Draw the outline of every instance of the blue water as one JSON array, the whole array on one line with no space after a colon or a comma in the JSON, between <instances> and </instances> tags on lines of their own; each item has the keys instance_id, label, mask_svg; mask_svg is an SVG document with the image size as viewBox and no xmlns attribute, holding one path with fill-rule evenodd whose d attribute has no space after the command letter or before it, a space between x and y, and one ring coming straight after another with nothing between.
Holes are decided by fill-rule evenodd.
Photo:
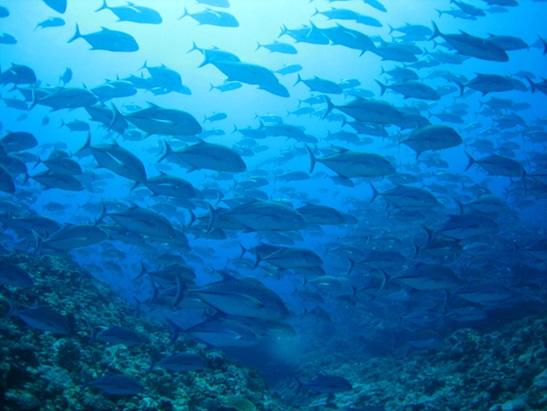
<instances>
[{"instance_id":1,"label":"blue water","mask_svg":"<svg viewBox=\"0 0 547 411\"><path fill-rule=\"evenodd\" d=\"M153 8L162 16L161 25L119 21L110 10L95 11L102 2L69 0L66 13L58 13L41 1L0 1L11 15L0 19L0 31L16 37L16 44L0 44L0 69L3 74L14 64L29 66L36 74L37 84L2 84L1 98L25 99L21 90L28 90L27 111L1 105L2 136L14 131L32 132L39 145L24 151L45 160L56 148L64 151L83 167L84 190L70 191L45 187L32 178L46 168L27 159L28 182L22 174L10 173L17 191L0 193L0 200L16 204L15 217L34 215L48 217L62 225L95 223L101 229L112 223L107 213L136 205L160 214L188 238L188 248L144 236L133 243L110 237L90 246L55 251L39 245L49 239L13 229L12 214L2 210L3 248L37 254L63 254L110 286L132 305L139 300L142 310L164 325L165 312L176 308L155 302L153 282L142 276L142 264L150 272L161 269L158 256L167 253L181 257L197 276L186 292L221 279L218 271L229 270L236 278L253 277L280 296L290 313L283 321L294 329L294 335L261 337L242 350L219 346L276 382L324 356L331 357L331 369L357 358L439 347L445 335L461 327L489 328L509 320L544 311L547 255L545 244L547 183L545 71L546 6L544 1L524 0L505 8L476 0L471 3L486 14L474 18L446 0L384 0L385 13L361 1L231 0L229 8L212 8L235 16L238 28L200 24L189 16L179 19L186 7L191 15L207 8L195 1L140 1L138 5ZM201 136L146 135L134 123L129 125L138 138L109 129L109 125L93 121L84 108L52 110L40 103L39 88L55 94L62 86L59 78L68 66L74 75L66 87L91 89L112 80L151 75L141 68L145 62L150 67L164 65L178 73L191 94L172 92L156 95L146 88L129 97L118 97L104 103L123 117L149 104L190 113L205 130ZM224 229L225 239L210 239L210 205L217 209L234 207L233 198L240 203L269 199L296 209L310 203L328 206L354 218L353 224L310 224L294 230L260 232L242 227ZM351 101L357 92L420 115L432 124L451 126L464 143L419 155L402 142L420 126L381 125L388 137L358 135L344 120L355 120L337 108ZM87 132L71 131L61 124L79 120L89 123L92 147L115 142L141 160L149 179L163 172L186 180L199 191L210 189L218 193L184 201L154 195L142 185L134 190L135 182L98 166L92 155L75 154L86 142ZM484 39L491 34L518 37L529 47L507 52L508 61L497 62L469 56L456 64L438 62L430 53L441 52L463 57L439 38L406 41L389 27L399 28L408 23L431 28L433 20L444 35L465 33ZM373 50L364 52L339 45L298 42L286 35L278 38L282 25L294 30L311 22L321 31L339 25L369 35L377 48L383 41L417 47L416 62L433 62L425 67L380 58ZM297 74L274 74L290 96L281 97L249 83L226 93L209 87L221 85L227 77L213 64L199 67L205 57L198 51L189 52L194 43L201 49L215 48L235 54L242 61L275 71L294 63L303 66ZM245 172L192 171L168 161L159 161L168 141L178 150L202 140L224 146L240 154L247 167ZM395 166L396 174L377 178L353 177L341 179L353 187L335 181L336 172L319 161L311 173L306 144L319 160L346 150L378 154ZM252 252L240 257L241 245L246 248L289 240L288 247L310 249L322 258L323 281L315 281L321 274L261 262L255 267ZM442 92L438 100L409 99L390 89L383 96L376 80L391 86L401 82L381 73L397 67L412 68L422 83ZM68 44L77 24L83 36L105 28L130 34L140 46L137 52L94 51L82 37ZM387 206L383 194L402 183L434 194L439 208ZM461 97L456 83L447 79L446 72L467 84L478 72L517 80L522 88L486 94L467 88ZM316 76L337 83L356 79L360 85L329 96L336 108L326 117L327 99L321 96L313 106L300 101L321 94L296 81L299 75L306 81ZM277 116L285 124L300 127L312 140L277 135L247 139L238 130L275 125L258 116ZM497 175L476 164L466 171L466 151L477 161L494 154L513 159L526 171L518 175ZM418 275L418 282L447 267L459 283L427 289L400 278L408 274L415 277L421 264L433 264L435 272ZM442 227L452 214L475 214L479 221L477 233L456 237L443 234ZM351 10L380 20L381 28L317 14L334 8ZM296 47L297 54L275 53L256 46L278 40ZM427 251L430 244L424 226L433 231L433 239L450 241L451 246L434 254ZM370 262L370 250L396 252L401 259ZM64 26L35 29L36 24L50 17L63 17ZM310 173L306 180L285 182L278 176L293 171ZM473 202L495 198L494 212L473 209ZM357 135L352 143L328 136L341 130ZM442 121L434 114L455 113L462 122ZM508 108L488 108L492 98L504 98ZM247 189L251 179L261 177L267 182L256 189ZM216 113L226 113L226 118L212 123L203 119ZM313 107L307 115L288 114L302 107ZM473 299L461 297L471 287L479 296ZM460 11L460 16L439 15L438 10ZM373 203L370 182L381 194ZM483 227L481 218L497 223L494 228ZM61 211L48 208L50 202L61 203ZM526 78L541 86L533 93ZM189 225L193 214L204 223ZM120 256L106 253L113 248L124 253ZM126 4L109 0L110 7ZM219 135L206 135L213 128Z\"/></svg>"}]
</instances>

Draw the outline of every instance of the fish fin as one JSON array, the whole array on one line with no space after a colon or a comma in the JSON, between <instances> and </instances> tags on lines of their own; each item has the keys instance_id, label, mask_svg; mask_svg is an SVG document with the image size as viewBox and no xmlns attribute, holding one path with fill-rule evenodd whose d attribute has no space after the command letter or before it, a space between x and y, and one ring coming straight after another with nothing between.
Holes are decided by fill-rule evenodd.
<instances>
[{"instance_id":1,"label":"fish fin","mask_svg":"<svg viewBox=\"0 0 547 411\"><path fill-rule=\"evenodd\" d=\"M74 35L69 39L67 43L70 43L74 41L79 38L82 38L82 36L79 30L79 28L78 24L76 24L75 31Z\"/></svg>"},{"instance_id":2,"label":"fish fin","mask_svg":"<svg viewBox=\"0 0 547 411\"><path fill-rule=\"evenodd\" d=\"M303 80L299 73L298 72L297 79L293 85L293 87L298 84L302 82L303 82Z\"/></svg>"},{"instance_id":3,"label":"fish fin","mask_svg":"<svg viewBox=\"0 0 547 411\"><path fill-rule=\"evenodd\" d=\"M261 48L264 47L261 43L257 41L257 48L256 46L255 51L257 51Z\"/></svg>"},{"instance_id":4,"label":"fish fin","mask_svg":"<svg viewBox=\"0 0 547 411\"><path fill-rule=\"evenodd\" d=\"M248 249L244 247L242 243L240 242L239 244L241 252L240 253L239 258L242 258L247 251L248 253Z\"/></svg>"}]
</instances>

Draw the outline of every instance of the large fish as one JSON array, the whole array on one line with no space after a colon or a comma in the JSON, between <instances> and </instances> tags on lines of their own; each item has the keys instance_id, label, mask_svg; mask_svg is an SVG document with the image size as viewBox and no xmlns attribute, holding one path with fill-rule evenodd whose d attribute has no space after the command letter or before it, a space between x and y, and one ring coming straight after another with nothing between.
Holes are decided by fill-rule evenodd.
<instances>
[{"instance_id":1,"label":"large fish","mask_svg":"<svg viewBox=\"0 0 547 411\"><path fill-rule=\"evenodd\" d=\"M310 163L310 173L313 171L317 162L321 163L335 172L340 176L344 178L367 177L381 177L390 175L395 173L396 171L392 164L385 158L377 154L352 151L348 149L340 149L335 153L322 158L317 158L314 154L310 147L306 146L309 155Z\"/></svg>"},{"instance_id":2,"label":"large fish","mask_svg":"<svg viewBox=\"0 0 547 411\"><path fill-rule=\"evenodd\" d=\"M78 25L76 25L75 34L67 41L70 43L82 37L91 46L91 50L103 50L115 52L134 52L139 50L139 46L134 37L127 33L102 27L100 31L95 32L83 35L80 32Z\"/></svg>"},{"instance_id":3,"label":"large fish","mask_svg":"<svg viewBox=\"0 0 547 411\"><path fill-rule=\"evenodd\" d=\"M435 23L433 23L433 34L430 39L434 39L440 37L446 41L449 45L458 51L461 55L478 58L484 60L501 62L505 62L510 59L504 49L496 45L493 41L470 35L464 32L457 34L442 34Z\"/></svg>"},{"instance_id":4,"label":"large fish","mask_svg":"<svg viewBox=\"0 0 547 411\"><path fill-rule=\"evenodd\" d=\"M231 172L242 172L247 169L246 165L238 153L227 147L221 145L209 143L202 141L184 148L185 149L174 151L166 141L165 146L165 152L162 156L159 161L165 159L179 164L182 166L190 169L190 171L203 169L208 170Z\"/></svg>"}]
</instances>

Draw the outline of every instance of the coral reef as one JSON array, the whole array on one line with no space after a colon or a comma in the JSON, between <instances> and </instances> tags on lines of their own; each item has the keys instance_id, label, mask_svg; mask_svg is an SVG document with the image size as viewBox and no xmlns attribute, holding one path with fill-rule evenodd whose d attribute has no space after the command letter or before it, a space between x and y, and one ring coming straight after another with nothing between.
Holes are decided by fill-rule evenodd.
<instances>
[{"instance_id":1,"label":"coral reef","mask_svg":"<svg viewBox=\"0 0 547 411\"><path fill-rule=\"evenodd\" d=\"M0 402L4 410L221 410L235 409L233 403L252 404L259 410L285 410L271 398L265 385L256 372L230 362L218 352L196 343L182 340L172 343L166 328L138 316L136 309L119 298L106 286L82 271L64 258L47 256L37 258L22 254L0 255L0 264L14 263L31 275L35 286L24 288L6 286L0 287L0 353L2 360L0 364ZM30 328L8 311L45 305L67 318L71 333L60 336ZM146 388L142 394L124 397L108 397L89 386L89 382L103 375L118 372L136 378ZM198 371L172 373L152 365L162 357L176 351L198 352L207 360L209 367ZM93 339L93 330L98 327L117 325L136 331L146 337L146 342L135 346L111 345Z\"/></svg>"},{"instance_id":2,"label":"coral reef","mask_svg":"<svg viewBox=\"0 0 547 411\"><path fill-rule=\"evenodd\" d=\"M342 364L323 358L314 365L316 371L343 376L352 382L353 390L337 394L334 402L339 409L356 410L391 410L414 411L456 410L467 411L494 411L547 410L547 316L523 318L494 330L480 332L466 327L452 333L438 349L408 353L404 355L372 358L348 364ZM328 409L329 401L324 397L315 399L306 408L316 410ZM299 398L292 386L292 396L284 398L292 403L300 402L302 410L310 403L309 399Z\"/></svg>"}]
</instances>

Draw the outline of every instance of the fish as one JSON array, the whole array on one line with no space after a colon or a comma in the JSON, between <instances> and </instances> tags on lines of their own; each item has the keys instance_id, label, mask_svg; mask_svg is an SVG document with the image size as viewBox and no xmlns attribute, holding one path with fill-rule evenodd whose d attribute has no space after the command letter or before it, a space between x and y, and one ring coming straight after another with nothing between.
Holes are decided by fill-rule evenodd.
<instances>
[{"instance_id":1,"label":"fish","mask_svg":"<svg viewBox=\"0 0 547 411\"><path fill-rule=\"evenodd\" d=\"M56 335L69 335L71 332L67 318L51 308L47 306L37 306L20 310L13 310L11 315L15 316L31 328L39 331L46 332Z\"/></svg>"},{"instance_id":2,"label":"fish","mask_svg":"<svg viewBox=\"0 0 547 411\"><path fill-rule=\"evenodd\" d=\"M180 178L161 173L159 176L148 178L145 180L138 182L143 184L155 195L161 195L175 198L186 199L197 197L198 192L193 185L189 182Z\"/></svg>"},{"instance_id":3,"label":"fish","mask_svg":"<svg viewBox=\"0 0 547 411\"><path fill-rule=\"evenodd\" d=\"M483 169L490 175L496 176L517 177L523 177L526 175L526 171L520 162L513 159L495 154L489 155L479 159L473 158L470 154L466 153L468 159L468 163L466 167L466 171L470 169L475 164L479 165Z\"/></svg>"},{"instance_id":4,"label":"fish","mask_svg":"<svg viewBox=\"0 0 547 411\"><path fill-rule=\"evenodd\" d=\"M17 44L17 39L12 35L8 33L1 33L0 36L0 44L13 45Z\"/></svg>"},{"instance_id":5,"label":"fish","mask_svg":"<svg viewBox=\"0 0 547 411\"><path fill-rule=\"evenodd\" d=\"M440 36L444 40L459 53L464 56L474 57L482 60L502 62L509 61L509 57L504 49L495 44L493 41L470 35L464 32L457 34L444 34L439 31L439 29L435 23L433 23L433 34L430 39L432 40Z\"/></svg>"},{"instance_id":6,"label":"fish","mask_svg":"<svg viewBox=\"0 0 547 411\"><path fill-rule=\"evenodd\" d=\"M32 85L37 82L37 78L35 73L33 69L27 66L13 63L6 71L1 72L0 77L0 84L14 84L18 85L23 84Z\"/></svg>"},{"instance_id":7,"label":"fish","mask_svg":"<svg viewBox=\"0 0 547 411\"><path fill-rule=\"evenodd\" d=\"M259 280L252 278L236 278L223 271L224 278L217 282L211 283L195 289L189 290L190 294L199 298L223 313L232 316L237 316L255 318L266 320L282 320L288 317L289 313L287 308L282 300L276 293L265 286Z\"/></svg>"},{"instance_id":8,"label":"fish","mask_svg":"<svg viewBox=\"0 0 547 411\"><path fill-rule=\"evenodd\" d=\"M169 144L165 142L165 153L160 157L159 161L166 159L178 163L184 167L188 167L190 171L204 169L217 171L232 172L236 173L245 171L247 167L244 161L236 152L229 148L222 145L209 143L202 141L189 146L181 150L173 150Z\"/></svg>"},{"instance_id":9,"label":"fish","mask_svg":"<svg viewBox=\"0 0 547 411\"><path fill-rule=\"evenodd\" d=\"M33 108L37 105L43 105L49 107L54 111L65 109L70 109L91 106L98 102L97 96L90 91L84 88L62 87L64 88L56 88L46 92L39 97L35 95L33 100L29 108Z\"/></svg>"},{"instance_id":10,"label":"fish","mask_svg":"<svg viewBox=\"0 0 547 411\"><path fill-rule=\"evenodd\" d=\"M438 94L436 90L425 84L415 81L410 81L402 83L398 83L386 85L376 80L381 89L381 93L382 97L388 89L395 91L398 93L402 94L404 98L413 98L425 100L435 101L440 99L440 95Z\"/></svg>"},{"instance_id":11,"label":"fish","mask_svg":"<svg viewBox=\"0 0 547 411\"><path fill-rule=\"evenodd\" d=\"M38 141L32 133L24 131L18 131L16 132L10 132L0 139L0 147L8 153L18 152L31 149L38 145Z\"/></svg>"},{"instance_id":12,"label":"fish","mask_svg":"<svg viewBox=\"0 0 547 411\"><path fill-rule=\"evenodd\" d=\"M94 225L87 225L67 224L58 230L52 233L47 238L40 240L39 248L45 249L64 250L71 250L81 247L85 247L99 243L107 239L107 233L99 227Z\"/></svg>"},{"instance_id":13,"label":"fish","mask_svg":"<svg viewBox=\"0 0 547 411\"><path fill-rule=\"evenodd\" d=\"M112 326L105 329L96 334L95 339L99 341L106 342L113 345L118 344L122 344L128 346L132 346L139 345L145 342L142 336L135 332L129 329L118 326Z\"/></svg>"},{"instance_id":14,"label":"fish","mask_svg":"<svg viewBox=\"0 0 547 411\"><path fill-rule=\"evenodd\" d=\"M257 42L257 46L255 50L256 51L260 49L264 48L271 52L275 52L285 54L297 54L297 49L289 43L285 43L277 41L267 44L262 44L259 42Z\"/></svg>"},{"instance_id":15,"label":"fish","mask_svg":"<svg viewBox=\"0 0 547 411\"><path fill-rule=\"evenodd\" d=\"M107 374L87 383L86 385L96 389L107 396L118 397L134 396L139 394L144 391L143 385L135 378L121 374Z\"/></svg>"},{"instance_id":16,"label":"fish","mask_svg":"<svg viewBox=\"0 0 547 411\"><path fill-rule=\"evenodd\" d=\"M21 288L29 288L34 286L34 281L32 277L26 270L22 269L19 265L11 263L6 261L2 261L0 265L0 285L5 286Z\"/></svg>"},{"instance_id":17,"label":"fish","mask_svg":"<svg viewBox=\"0 0 547 411\"><path fill-rule=\"evenodd\" d=\"M83 35L80 33L79 26L76 24L75 33L67 42L71 43L78 39L82 38L91 46L91 50L103 50L115 52L135 52L139 50L139 46L134 37L127 33L102 27L100 31L90 33Z\"/></svg>"},{"instance_id":18,"label":"fish","mask_svg":"<svg viewBox=\"0 0 547 411\"><path fill-rule=\"evenodd\" d=\"M179 18L179 20L187 16L191 17L193 19L199 23L199 25L209 25L223 27L239 27L239 23L235 16L229 13L221 11L211 9L207 8L204 10L191 14L190 14L185 7L183 14Z\"/></svg>"},{"instance_id":19,"label":"fish","mask_svg":"<svg viewBox=\"0 0 547 411\"><path fill-rule=\"evenodd\" d=\"M163 368L171 372L182 372L195 371L207 368L207 363L200 355L192 353L186 352L182 352L180 353L175 353L166 357L165 357L156 363L155 366Z\"/></svg>"},{"instance_id":20,"label":"fish","mask_svg":"<svg viewBox=\"0 0 547 411\"><path fill-rule=\"evenodd\" d=\"M144 24L161 24L163 20L160 14L155 10L151 8L137 5L132 3L124 6L108 6L107 1L103 0L103 4L97 9L94 11L98 12L102 10L110 10L121 22L125 21Z\"/></svg>"},{"instance_id":21,"label":"fish","mask_svg":"<svg viewBox=\"0 0 547 411\"><path fill-rule=\"evenodd\" d=\"M298 74L296 82L293 84L295 85L299 83L304 83L309 87L310 91L314 91L323 93L336 94L341 94L343 90L339 85L331 81L317 77L305 80Z\"/></svg>"},{"instance_id":22,"label":"fish","mask_svg":"<svg viewBox=\"0 0 547 411\"><path fill-rule=\"evenodd\" d=\"M309 146L306 146L310 161L309 173L313 172L316 164L318 162L323 164L343 178L368 177L380 177L394 174L396 171L392 164L386 159L378 154L352 151L344 148L341 148L335 153L322 158L317 158Z\"/></svg>"},{"instance_id":23,"label":"fish","mask_svg":"<svg viewBox=\"0 0 547 411\"><path fill-rule=\"evenodd\" d=\"M46 5L55 11L61 14L65 13L65 12L67 8L67 0L43 0Z\"/></svg>"},{"instance_id":24,"label":"fish","mask_svg":"<svg viewBox=\"0 0 547 411\"><path fill-rule=\"evenodd\" d=\"M60 77L60 82L62 82L63 86L66 86L72 79L73 73L72 71L68 66L64 71L62 75Z\"/></svg>"},{"instance_id":25,"label":"fish","mask_svg":"<svg viewBox=\"0 0 547 411\"><path fill-rule=\"evenodd\" d=\"M399 185L386 191L380 193L372 183L370 184L372 192L371 203L380 195L386 203L395 208L415 208L431 210L441 205L435 196L427 190L415 187Z\"/></svg>"},{"instance_id":26,"label":"fish","mask_svg":"<svg viewBox=\"0 0 547 411\"><path fill-rule=\"evenodd\" d=\"M86 141L82 147L78 151L78 153L87 154L91 154L94 158L99 166L107 169L121 176L132 180L136 182L143 182L147 180L146 170L141 160L136 156L116 143L112 144L107 144L96 146L91 145L91 135L89 132Z\"/></svg>"},{"instance_id":27,"label":"fish","mask_svg":"<svg viewBox=\"0 0 547 411\"><path fill-rule=\"evenodd\" d=\"M43 28L41 29L52 27L60 27L65 25L65 23L64 19L57 17L51 17L39 23L35 26L35 30L39 28Z\"/></svg>"},{"instance_id":28,"label":"fish","mask_svg":"<svg viewBox=\"0 0 547 411\"><path fill-rule=\"evenodd\" d=\"M68 174L59 174L47 171L30 176L32 179L38 182L43 185L48 189L54 189L54 188L67 191L83 191L84 187L78 179L72 175Z\"/></svg>"},{"instance_id":29,"label":"fish","mask_svg":"<svg viewBox=\"0 0 547 411\"><path fill-rule=\"evenodd\" d=\"M349 391L353 390L352 385L346 378L334 375L326 374L320 374L307 383L303 384L304 387L316 393L323 394L333 394L341 392Z\"/></svg>"},{"instance_id":30,"label":"fish","mask_svg":"<svg viewBox=\"0 0 547 411\"><path fill-rule=\"evenodd\" d=\"M215 209L209 206L209 218L207 231L211 231L214 228L227 228L244 230L249 231L282 231L302 228L306 226L304 218L291 205L276 201L268 200L254 199L228 209Z\"/></svg>"},{"instance_id":31,"label":"fish","mask_svg":"<svg viewBox=\"0 0 547 411\"><path fill-rule=\"evenodd\" d=\"M482 74L478 73L475 78L466 83L458 83L460 90L460 95L463 95L465 87L470 88L481 92L483 96L493 92L500 92L516 90L526 91L526 86L519 80L495 74Z\"/></svg>"},{"instance_id":32,"label":"fish","mask_svg":"<svg viewBox=\"0 0 547 411\"><path fill-rule=\"evenodd\" d=\"M403 120L404 116L402 112L392 105L384 101L369 99L357 98L346 104L342 105L334 105L328 97L325 97L327 105L327 109L323 117L325 117L334 109L341 111L360 122L382 124L397 124Z\"/></svg>"},{"instance_id":33,"label":"fish","mask_svg":"<svg viewBox=\"0 0 547 411\"><path fill-rule=\"evenodd\" d=\"M423 152L433 150L442 150L458 146L462 144L463 140L459 134L451 127L442 125L430 125L414 130L409 137L403 140L402 143L408 146L416 152L416 158L420 157Z\"/></svg>"},{"instance_id":34,"label":"fish","mask_svg":"<svg viewBox=\"0 0 547 411\"><path fill-rule=\"evenodd\" d=\"M149 103L149 107L123 115L114 107L114 117L116 122L118 118L124 120L132 124L149 135L157 134L162 135L191 136L199 134L203 131L201 126L195 118L189 113L181 110L165 108Z\"/></svg>"}]
</instances>

